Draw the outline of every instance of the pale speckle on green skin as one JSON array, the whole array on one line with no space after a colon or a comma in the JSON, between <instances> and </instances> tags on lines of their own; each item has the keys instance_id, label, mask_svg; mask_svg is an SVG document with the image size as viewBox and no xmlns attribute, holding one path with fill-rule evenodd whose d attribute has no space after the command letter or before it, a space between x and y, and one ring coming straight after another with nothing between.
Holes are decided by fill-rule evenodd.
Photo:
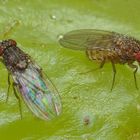
<instances>
[{"instance_id":1,"label":"pale speckle on green skin","mask_svg":"<svg viewBox=\"0 0 140 140\"><path fill-rule=\"evenodd\" d=\"M136 90L133 77L133 70L124 65L116 65L117 71L115 86L112 92L110 92L113 74L111 64L106 64L104 68L101 70L85 74L79 74L92 69L98 67L98 63L89 61L84 52L70 50L61 47L58 42L59 36L71 30L85 28L93 28L119 32L140 38L140 17L140 1L136 0L131 1L113 0L82 0L84 1L76 0L51 0L52 1L35 0L34 2L26 0L24 1L18 0L6 1L1 1L0 8L1 12L0 19L0 35L1 39L11 38L16 40L19 47L32 56L35 61L43 68L45 74L47 74L56 86L61 96L63 107L63 113L57 118L48 122L42 121L34 117L23 103L23 118L21 121L17 101L14 96L11 89L10 95L8 103L5 103L7 88L7 72L2 64L0 64L0 138L4 140L13 139L18 139L28 140L32 139L47 140L96 140L100 139L101 140L122 140L126 139L130 140L134 139L135 140L140 139L140 104L140 91ZM88 117L89 121L89 125L84 125L84 117ZM140 89L140 75L138 71L137 78L139 87ZM11 29L9 33L6 32Z\"/></svg>"}]
</instances>

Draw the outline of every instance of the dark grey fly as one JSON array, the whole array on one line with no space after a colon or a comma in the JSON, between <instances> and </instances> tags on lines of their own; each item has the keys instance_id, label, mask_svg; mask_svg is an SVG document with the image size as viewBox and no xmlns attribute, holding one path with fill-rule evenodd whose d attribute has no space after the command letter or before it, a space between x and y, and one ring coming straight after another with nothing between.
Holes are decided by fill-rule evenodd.
<instances>
[{"instance_id":1,"label":"dark grey fly","mask_svg":"<svg viewBox=\"0 0 140 140\"><path fill-rule=\"evenodd\" d=\"M0 56L4 65L5 65L8 71L8 84L9 82L8 92L9 94L9 89L11 84L10 81L10 76L12 77L13 81L13 87L14 93L18 100L19 100L20 111L21 113L21 105L20 98L17 92L17 90L20 94L25 103L32 112L35 115L40 118L44 120L49 120L55 117L60 114L61 110L61 101L57 90L53 84L46 75L46 77L45 78L41 68L34 62L28 54L24 53L21 49L17 47L17 43L13 40L10 39L0 42Z\"/></svg>"}]
</instances>

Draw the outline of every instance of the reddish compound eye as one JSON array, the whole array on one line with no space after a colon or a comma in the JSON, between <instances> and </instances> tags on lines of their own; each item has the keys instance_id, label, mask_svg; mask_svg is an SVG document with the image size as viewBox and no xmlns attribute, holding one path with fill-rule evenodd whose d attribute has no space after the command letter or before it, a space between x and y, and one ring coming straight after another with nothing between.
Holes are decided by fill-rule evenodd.
<instances>
[{"instance_id":1,"label":"reddish compound eye","mask_svg":"<svg viewBox=\"0 0 140 140\"><path fill-rule=\"evenodd\" d=\"M0 48L0 57L3 53L4 49L1 45Z\"/></svg>"},{"instance_id":2,"label":"reddish compound eye","mask_svg":"<svg viewBox=\"0 0 140 140\"><path fill-rule=\"evenodd\" d=\"M15 41L11 39L9 39L8 42L9 42L9 46L16 46L17 45L16 41Z\"/></svg>"},{"instance_id":3,"label":"reddish compound eye","mask_svg":"<svg viewBox=\"0 0 140 140\"><path fill-rule=\"evenodd\" d=\"M139 63L140 61L140 51L136 53L134 53L135 60L136 59Z\"/></svg>"}]
</instances>

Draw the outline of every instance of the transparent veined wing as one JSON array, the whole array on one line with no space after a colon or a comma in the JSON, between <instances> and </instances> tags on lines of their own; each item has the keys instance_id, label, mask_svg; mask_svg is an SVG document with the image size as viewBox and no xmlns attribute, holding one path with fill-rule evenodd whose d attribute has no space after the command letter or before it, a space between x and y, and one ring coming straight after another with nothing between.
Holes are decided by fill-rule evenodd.
<instances>
[{"instance_id":1,"label":"transparent veined wing","mask_svg":"<svg viewBox=\"0 0 140 140\"><path fill-rule=\"evenodd\" d=\"M16 87L21 94L21 96L28 107L33 113L35 115L40 118L44 120L49 120L54 118L61 113L61 100L56 88L54 86L50 80L49 81L48 77L44 78L40 69L35 63L29 63L28 66L25 71L21 72L22 71L16 71L13 75L13 81L17 83Z\"/></svg>"},{"instance_id":2,"label":"transparent veined wing","mask_svg":"<svg viewBox=\"0 0 140 140\"><path fill-rule=\"evenodd\" d=\"M115 40L119 37L123 35L118 34L118 33L106 31L93 29L81 29L79 30L74 30L67 33L63 36L62 37L61 39L60 37L59 43L64 47L77 50L97 49L101 48L104 49L108 49L114 46L115 45L114 40Z\"/></svg>"}]
</instances>

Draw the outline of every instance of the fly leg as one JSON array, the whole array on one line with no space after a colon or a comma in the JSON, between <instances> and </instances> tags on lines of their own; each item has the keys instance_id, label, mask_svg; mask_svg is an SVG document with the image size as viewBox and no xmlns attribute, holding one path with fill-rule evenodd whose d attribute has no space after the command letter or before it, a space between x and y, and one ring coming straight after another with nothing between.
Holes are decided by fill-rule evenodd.
<instances>
[{"instance_id":1,"label":"fly leg","mask_svg":"<svg viewBox=\"0 0 140 140\"><path fill-rule=\"evenodd\" d=\"M116 73L116 69L115 65L113 61L111 61L112 65L113 73L113 79L112 81L111 92L114 86Z\"/></svg>"},{"instance_id":2,"label":"fly leg","mask_svg":"<svg viewBox=\"0 0 140 140\"><path fill-rule=\"evenodd\" d=\"M10 74L8 72L8 86L7 93L6 102L8 102L9 96L9 92L11 84L10 79Z\"/></svg>"},{"instance_id":3,"label":"fly leg","mask_svg":"<svg viewBox=\"0 0 140 140\"><path fill-rule=\"evenodd\" d=\"M22 120L22 113L21 102L20 97L19 97L15 88L15 86L18 84L14 83L13 84L13 88L14 94L17 99L19 103L19 110L21 118Z\"/></svg>"},{"instance_id":4,"label":"fly leg","mask_svg":"<svg viewBox=\"0 0 140 140\"><path fill-rule=\"evenodd\" d=\"M102 60L99 67L85 72L79 74L84 74L95 71L95 70L102 69L105 63L105 60Z\"/></svg>"},{"instance_id":5,"label":"fly leg","mask_svg":"<svg viewBox=\"0 0 140 140\"><path fill-rule=\"evenodd\" d=\"M134 74L134 78L136 89L138 89L137 82L136 75L138 68L138 66L133 64L134 63L130 63L127 65L130 65L128 66L134 69L135 69L133 73Z\"/></svg>"},{"instance_id":6,"label":"fly leg","mask_svg":"<svg viewBox=\"0 0 140 140\"><path fill-rule=\"evenodd\" d=\"M15 28L16 27L21 23L17 20L14 20L14 21L6 26L6 30L5 28L4 30L0 35L0 37L4 39L8 37L10 33L11 34Z\"/></svg>"}]
</instances>

